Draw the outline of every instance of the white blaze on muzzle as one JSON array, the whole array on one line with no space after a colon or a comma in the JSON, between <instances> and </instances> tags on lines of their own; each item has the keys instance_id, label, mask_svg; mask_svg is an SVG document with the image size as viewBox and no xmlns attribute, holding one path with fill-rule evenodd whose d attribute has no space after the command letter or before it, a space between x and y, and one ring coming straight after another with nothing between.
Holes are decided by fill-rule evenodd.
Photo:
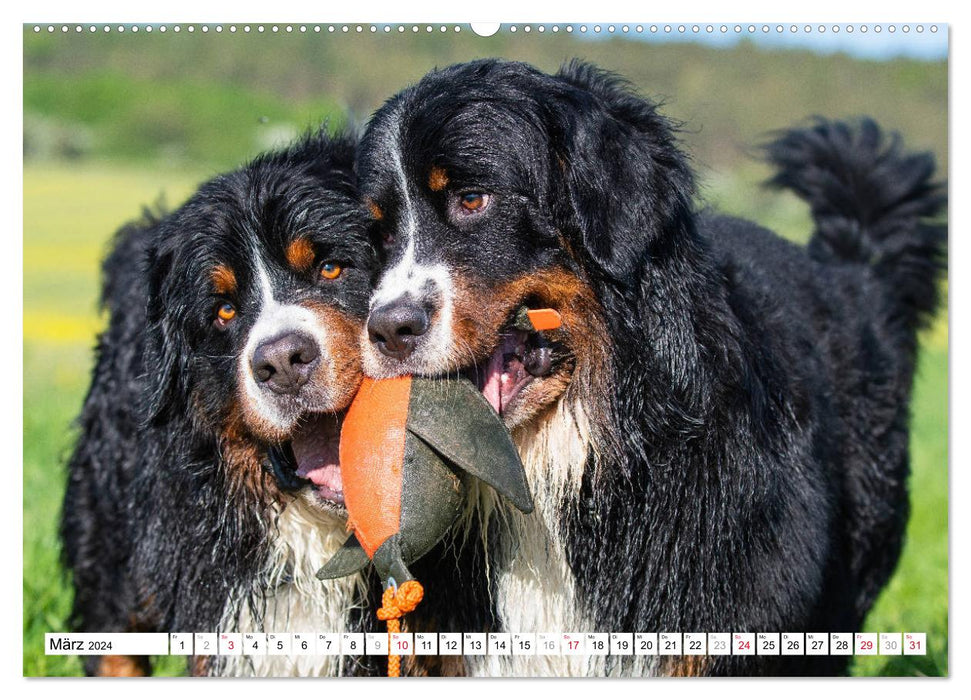
<instances>
[{"instance_id":1,"label":"white blaze on muzzle","mask_svg":"<svg viewBox=\"0 0 971 700\"><path fill-rule=\"evenodd\" d=\"M421 305L429 314L429 328L415 343L414 351L407 358L397 359L383 355L374 344L365 339L364 362L365 372L376 377L385 377L408 373L436 373L448 370L458 355L454 350L454 336L452 330L454 299L454 287L451 270L442 262L420 260L417 246L420 233L407 177L402 165L400 142L400 128L391 130L387 143L390 160L402 198L401 224L398 229L405 245L401 256L382 276L371 298L370 311L400 304L411 303Z\"/></svg>"},{"instance_id":2,"label":"white blaze on muzzle","mask_svg":"<svg viewBox=\"0 0 971 700\"><path fill-rule=\"evenodd\" d=\"M318 403L327 398L325 388L336 385L336 371L327 331L312 310L298 304L281 304L276 300L267 272L257 256L256 266L261 298L261 307L256 321L250 330L247 342L238 360L238 371L245 398L261 418L282 432L290 430L303 411L294 405L294 399L303 404L300 395L290 398L286 406L281 405L280 397L257 382L251 364L255 351L261 344L291 333L299 333L312 338L318 347L321 369L325 373L326 381L322 382L311 381L301 390L311 402Z\"/></svg>"}]
</instances>

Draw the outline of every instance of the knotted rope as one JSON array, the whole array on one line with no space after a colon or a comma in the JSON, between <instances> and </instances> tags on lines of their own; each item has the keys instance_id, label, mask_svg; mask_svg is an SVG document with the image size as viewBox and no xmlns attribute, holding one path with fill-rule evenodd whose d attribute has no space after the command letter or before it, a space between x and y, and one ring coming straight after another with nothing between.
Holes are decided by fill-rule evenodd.
<instances>
[{"instance_id":1,"label":"knotted rope","mask_svg":"<svg viewBox=\"0 0 971 700\"><path fill-rule=\"evenodd\" d=\"M424 593L423 588L417 580L409 580L396 587L393 582L384 592L382 598L382 606L376 613L379 620L387 621L389 658L387 677L400 677L401 655L391 654L391 635L400 632L400 617L414 610L421 601Z\"/></svg>"}]
</instances>

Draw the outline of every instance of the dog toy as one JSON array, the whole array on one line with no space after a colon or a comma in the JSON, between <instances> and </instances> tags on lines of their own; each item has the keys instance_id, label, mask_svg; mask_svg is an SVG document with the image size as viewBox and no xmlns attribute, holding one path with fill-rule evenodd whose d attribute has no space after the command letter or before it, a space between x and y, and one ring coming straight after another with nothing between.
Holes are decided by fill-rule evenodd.
<instances>
[{"instance_id":1,"label":"dog toy","mask_svg":"<svg viewBox=\"0 0 971 700\"><path fill-rule=\"evenodd\" d=\"M407 568L443 538L461 513L468 476L483 480L525 514L532 511L533 505L522 463L502 420L471 381L460 377L430 378L405 376L380 380L365 378L348 411L341 428L340 459L345 505L352 534L334 556L316 573L321 580L350 575L372 562L385 587L379 619L387 621L389 634L399 630L399 617L413 610L423 597L423 589ZM559 314L552 309L523 310L518 313L512 326L538 331L559 327ZM399 675L400 658L390 655L388 674Z\"/></svg>"},{"instance_id":2,"label":"dog toy","mask_svg":"<svg viewBox=\"0 0 971 700\"><path fill-rule=\"evenodd\" d=\"M432 379L406 376L380 380L365 378L345 418L340 438L340 459L345 503L352 535L318 573L318 578L335 578L353 573L372 562L385 585L414 580L407 566L429 551L444 535L459 516L465 492L463 472L488 483L523 512L530 512L533 506L522 464L504 424L473 384L465 378Z\"/></svg>"}]
</instances>

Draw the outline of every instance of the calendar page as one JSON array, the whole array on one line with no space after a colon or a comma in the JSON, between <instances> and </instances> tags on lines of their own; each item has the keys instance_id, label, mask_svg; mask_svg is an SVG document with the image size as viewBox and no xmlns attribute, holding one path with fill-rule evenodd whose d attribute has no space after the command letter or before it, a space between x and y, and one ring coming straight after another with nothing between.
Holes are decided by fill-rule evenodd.
<instances>
[{"instance_id":1,"label":"calendar page","mask_svg":"<svg viewBox=\"0 0 971 700\"><path fill-rule=\"evenodd\" d=\"M473 24L449 22L28 22L23 25L23 676L407 677L948 676L948 34L947 23L731 22L660 22L646 6L614 21Z\"/></svg>"}]
</instances>

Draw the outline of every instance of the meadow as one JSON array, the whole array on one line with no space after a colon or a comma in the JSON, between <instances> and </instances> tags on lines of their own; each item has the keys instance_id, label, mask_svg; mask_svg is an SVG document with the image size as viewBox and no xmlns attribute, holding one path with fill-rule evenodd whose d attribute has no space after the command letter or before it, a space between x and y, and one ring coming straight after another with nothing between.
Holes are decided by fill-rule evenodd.
<instances>
[{"instance_id":1,"label":"meadow","mask_svg":"<svg viewBox=\"0 0 971 700\"><path fill-rule=\"evenodd\" d=\"M683 140L701 174L700 199L727 212L753 219L797 241L804 241L810 227L807 209L793 197L760 189L766 170L751 158L751 148L766 132L816 113L831 115L870 113L902 132L911 146L933 151L947 168L947 64L910 61L871 62L800 52L766 52L746 43L728 52L688 45L665 47L610 41L584 42L564 37L529 42L502 32L488 41L463 37L441 44L414 38L361 37L324 42L315 37L171 36L24 36L24 236L23 673L29 676L79 675L79 659L43 655L43 633L67 630L71 593L60 564L56 527L64 488L66 459L76 436L73 424L87 388L96 336L106 321L98 308L99 265L113 231L162 197L170 207L177 206L201 181L324 119L332 125L362 121L387 95L431 67L483 55L510 55L552 70L569 56L581 55L619 71L649 93L666 98L666 111L684 122ZM923 336L913 404L911 499L912 514L901 564L865 624L868 631L926 631L927 656L856 657L851 672L856 675L947 675L948 669L948 325L946 307ZM160 675L178 675L185 667L173 656L156 667ZM380 52L383 69L376 71L372 63Z\"/></svg>"}]
</instances>

